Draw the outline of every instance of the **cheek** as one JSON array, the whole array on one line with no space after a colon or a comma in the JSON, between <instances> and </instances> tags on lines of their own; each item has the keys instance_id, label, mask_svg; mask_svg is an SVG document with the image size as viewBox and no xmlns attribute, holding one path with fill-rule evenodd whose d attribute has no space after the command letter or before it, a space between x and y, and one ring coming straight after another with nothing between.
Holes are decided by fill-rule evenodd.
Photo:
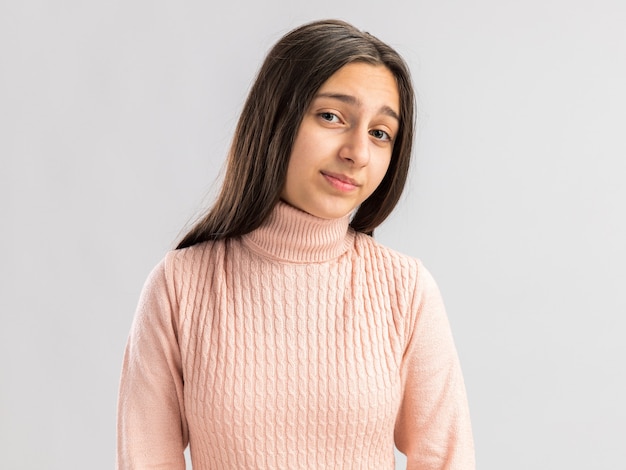
<instances>
[{"instance_id":1,"label":"cheek","mask_svg":"<svg viewBox=\"0 0 626 470\"><path fill-rule=\"evenodd\" d=\"M375 170L375 177L373 178L376 182L376 186L377 188L382 181L389 170L390 164L390 157L386 157L384 160L379 163Z\"/></svg>"},{"instance_id":2,"label":"cheek","mask_svg":"<svg viewBox=\"0 0 626 470\"><path fill-rule=\"evenodd\" d=\"M366 199L373 194L380 185L384 178L388 170L389 165L386 163L380 163L374 170L373 167L369 177L369 185L367 189L367 192L363 193L363 199Z\"/></svg>"},{"instance_id":3,"label":"cheek","mask_svg":"<svg viewBox=\"0 0 626 470\"><path fill-rule=\"evenodd\" d=\"M292 147L289 163L289 168L296 167L301 167L305 165L309 155L310 155L310 140L305 132L300 131L297 136Z\"/></svg>"}]
</instances>

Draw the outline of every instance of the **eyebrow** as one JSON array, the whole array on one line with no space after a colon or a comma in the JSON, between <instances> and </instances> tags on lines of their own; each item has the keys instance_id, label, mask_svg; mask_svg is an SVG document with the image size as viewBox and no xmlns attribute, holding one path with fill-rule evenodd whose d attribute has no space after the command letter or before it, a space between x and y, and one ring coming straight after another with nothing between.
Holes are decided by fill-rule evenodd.
<instances>
[{"instance_id":1,"label":"eyebrow","mask_svg":"<svg viewBox=\"0 0 626 470\"><path fill-rule=\"evenodd\" d=\"M361 105L361 102L355 97L350 95L335 93L318 93L315 98L327 98L336 99L345 103L355 106ZM387 105L383 105L380 109L379 112L385 115L387 115L395 119L400 123L400 118L397 112Z\"/></svg>"}]
</instances>

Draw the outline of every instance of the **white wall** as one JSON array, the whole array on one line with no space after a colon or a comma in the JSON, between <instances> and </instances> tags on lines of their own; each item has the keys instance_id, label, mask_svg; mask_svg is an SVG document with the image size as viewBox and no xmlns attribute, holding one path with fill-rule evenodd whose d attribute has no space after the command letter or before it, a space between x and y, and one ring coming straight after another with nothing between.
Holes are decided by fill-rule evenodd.
<instances>
[{"instance_id":1,"label":"white wall","mask_svg":"<svg viewBox=\"0 0 626 470\"><path fill-rule=\"evenodd\" d=\"M233 2L99 1L34 2L29 0L0 3L0 377L0 469L110 469L114 463L116 394L123 347L141 286L148 272L174 242L186 222L207 202L206 197L219 171L245 94L267 49L290 28L313 19L339 16L395 45L411 65L420 98L420 132L412 178L401 207L377 235L383 243L423 259L437 279L444 294L465 373L473 420L480 470L620 469L626 457L625 406L626 224L626 137L626 5L620 0L439 1L333 2Z\"/></svg>"}]
</instances>

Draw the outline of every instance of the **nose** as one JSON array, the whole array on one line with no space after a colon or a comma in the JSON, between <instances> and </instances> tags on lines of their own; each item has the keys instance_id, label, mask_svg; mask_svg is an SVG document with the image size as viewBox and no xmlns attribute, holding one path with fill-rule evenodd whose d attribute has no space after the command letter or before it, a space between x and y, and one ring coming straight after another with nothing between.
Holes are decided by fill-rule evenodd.
<instances>
[{"instance_id":1,"label":"nose","mask_svg":"<svg viewBox=\"0 0 626 470\"><path fill-rule=\"evenodd\" d=\"M369 151L369 145L370 137L367 131L355 128L346 134L345 140L342 142L342 146L340 150L339 155L342 159L347 161L353 165L359 167L365 166L369 161L370 156Z\"/></svg>"}]
</instances>

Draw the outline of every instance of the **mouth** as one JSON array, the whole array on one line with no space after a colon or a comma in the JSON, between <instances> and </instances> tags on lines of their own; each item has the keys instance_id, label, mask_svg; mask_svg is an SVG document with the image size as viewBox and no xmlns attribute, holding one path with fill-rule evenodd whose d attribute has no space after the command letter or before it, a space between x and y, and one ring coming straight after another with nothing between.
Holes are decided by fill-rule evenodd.
<instances>
[{"instance_id":1,"label":"mouth","mask_svg":"<svg viewBox=\"0 0 626 470\"><path fill-rule=\"evenodd\" d=\"M360 186L360 184L354 179L342 174L340 174L322 171L321 173L330 184L336 189L343 191L350 191Z\"/></svg>"}]
</instances>

